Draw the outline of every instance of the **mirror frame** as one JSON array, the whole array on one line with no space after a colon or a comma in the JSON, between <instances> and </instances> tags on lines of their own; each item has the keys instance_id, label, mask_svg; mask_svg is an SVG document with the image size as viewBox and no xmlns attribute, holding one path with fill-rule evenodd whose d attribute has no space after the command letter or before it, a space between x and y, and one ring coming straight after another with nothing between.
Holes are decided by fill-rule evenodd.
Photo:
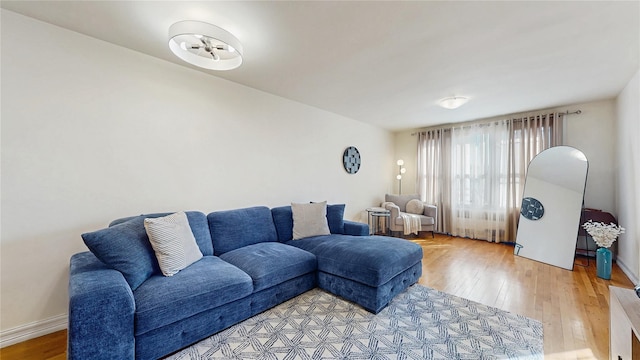
<instances>
[{"instance_id":1,"label":"mirror frame","mask_svg":"<svg viewBox=\"0 0 640 360\"><path fill-rule=\"evenodd\" d=\"M584 197L588 172L588 160L582 151L569 146L556 146L545 150L536 155L528 165L518 226L514 254L520 256L566 269L573 270L575 258L575 252L581 216L584 204ZM521 211L539 212L538 203L545 210L541 216L532 215L530 220ZM532 209L523 209L524 201L528 197L536 200L531 202Z\"/></svg>"}]
</instances>

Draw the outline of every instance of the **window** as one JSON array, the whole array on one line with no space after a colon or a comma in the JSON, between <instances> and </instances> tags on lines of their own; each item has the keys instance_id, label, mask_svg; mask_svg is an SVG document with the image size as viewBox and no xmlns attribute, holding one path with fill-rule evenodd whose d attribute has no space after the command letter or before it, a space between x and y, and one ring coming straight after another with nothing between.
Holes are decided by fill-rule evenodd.
<instances>
[{"instance_id":1,"label":"window","mask_svg":"<svg viewBox=\"0 0 640 360\"><path fill-rule=\"evenodd\" d=\"M472 124L464 124L442 129L435 129L419 134L418 159L419 168L418 172L419 190L423 199L438 206L438 230L455 235L499 242L515 240L515 233L528 162L538 153L551 146L560 144L561 134L561 124L556 114L546 114L522 118Z\"/></svg>"}]
</instances>

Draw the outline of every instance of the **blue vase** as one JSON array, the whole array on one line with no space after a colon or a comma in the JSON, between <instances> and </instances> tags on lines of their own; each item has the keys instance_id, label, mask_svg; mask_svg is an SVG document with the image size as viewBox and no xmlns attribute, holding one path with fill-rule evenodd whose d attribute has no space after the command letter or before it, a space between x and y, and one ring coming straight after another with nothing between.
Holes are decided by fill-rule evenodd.
<instances>
[{"instance_id":1,"label":"blue vase","mask_svg":"<svg viewBox=\"0 0 640 360\"><path fill-rule=\"evenodd\" d=\"M603 279L607 280L611 279L612 261L612 255L611 251L607 248L601 248L603 247L597 249L596 254L596 258L597 276Z\"/></svg>"}]
</instances>

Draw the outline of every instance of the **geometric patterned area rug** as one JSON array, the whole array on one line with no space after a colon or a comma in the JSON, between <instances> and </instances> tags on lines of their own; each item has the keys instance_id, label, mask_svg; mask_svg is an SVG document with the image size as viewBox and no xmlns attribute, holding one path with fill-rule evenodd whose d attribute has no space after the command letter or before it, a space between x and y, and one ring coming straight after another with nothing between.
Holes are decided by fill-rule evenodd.
<instances>
[{"instance_id":1,"label":"geometric patterned area rug","mask_svg":"<svg viewBox=\"0 0 640 360\"><path fill-rule=\"evenodd\" d=\"M390 304L376 316L356 305L317 288L312 290L207 338L166 358L171 360L202 359L543 359L543 325L535 320L415 284L394 298Z\"/></svg>"}]
</instances>

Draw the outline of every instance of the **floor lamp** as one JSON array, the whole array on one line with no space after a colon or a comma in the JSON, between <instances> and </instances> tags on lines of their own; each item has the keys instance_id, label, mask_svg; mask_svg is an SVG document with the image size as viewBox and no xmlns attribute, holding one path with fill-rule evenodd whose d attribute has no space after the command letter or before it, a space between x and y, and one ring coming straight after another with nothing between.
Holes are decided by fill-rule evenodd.
<instances>
[{"instance_id":1,"label":"floor lamp","mask_svg":"<svg viewBox=\"0 0 640 360\"><path fill-rule=\"evenodd\" d=\"M406 169L402 166L404 165L404 161L401 159L400 158L397 162L398 168L398 175L395 177L398 179L399 183L399 195L401 195L402 189L402 173L403 175L406 171Z\"/></svg>"}]
</instances>

